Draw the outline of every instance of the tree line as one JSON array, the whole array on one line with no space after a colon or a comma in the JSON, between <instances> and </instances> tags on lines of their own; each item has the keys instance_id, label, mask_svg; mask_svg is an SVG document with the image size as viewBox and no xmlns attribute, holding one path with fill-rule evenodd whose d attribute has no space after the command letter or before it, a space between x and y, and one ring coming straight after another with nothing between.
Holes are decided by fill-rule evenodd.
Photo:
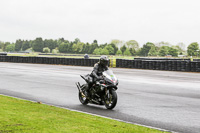
<instances>
[{"instance_id":1,"label":"tree line","mask_svg":"<svg viewBox=\"0 0 200 133\"><path fill-rule=\"evenodd\" d=\"M65 38L60 38L56 40L50 39L43 39L39 37L34 40L24 40L18 39L15 43L5 42L0 41L0 49L2 49L2 51L10 52L29 51L39 52L50 53L60 53L79 54L83 54L106 55L115 55L136 56L163 56L170 55L175 57L179 55L184 55L195 56L199 55L199 44L196 42L190 44L187 48L187 50L185 50L185 44L181 43L180 43L176 45L172 45L166 42L162 42L156 43L148 42L141 47L140 48L138 42L134 40L130 40L126 42L119 40L113 40L109 43L102 44L98 44L98 40L95 40L91 43L86 43L82 42L77 37L74 41L70 41L63 39Z\"/></svg>"}]
</instances>

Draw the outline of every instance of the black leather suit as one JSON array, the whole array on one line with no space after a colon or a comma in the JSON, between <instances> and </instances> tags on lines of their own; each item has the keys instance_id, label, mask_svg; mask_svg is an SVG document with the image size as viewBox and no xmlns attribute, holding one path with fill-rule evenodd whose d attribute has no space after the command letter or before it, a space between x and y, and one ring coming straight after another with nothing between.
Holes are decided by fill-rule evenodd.
<instances>
[{"instance_id":1,"label":"black leather suit","mask_svg":"<svg viewBox=\"0 0 200 133\"><path fill-rule=\"evenodd\" d=\"M103 72L109 69L108 68L107 66L101 65L99 62L95 64L92 72L91 75L93 78L94 82L95 82L101 79L100 77L101 77Z\"/></svg>"},{"instance_id":2,"label":"black leather suit","mask_svg":"<svg viewBox=\"0 0 200 133\"><path fill-rule=\"evenodd\" d=\"M108 67L104 65L101 65L99 62L95 64L92 72L90 76L93 78L92 82L89 83L86 92L87 90L87 92L86 96L89 97L90 97L90 95L88 91L89 91L94 83L96 84L96 82L101 80L102 73L107 70L108 70Z\"/></svg>"}]
</instances>

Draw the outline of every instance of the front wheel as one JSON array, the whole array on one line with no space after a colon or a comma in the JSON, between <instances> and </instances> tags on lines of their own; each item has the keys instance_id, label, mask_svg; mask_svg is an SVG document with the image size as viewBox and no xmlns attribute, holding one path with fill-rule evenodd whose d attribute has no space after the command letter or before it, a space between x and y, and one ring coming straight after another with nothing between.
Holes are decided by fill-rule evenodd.
<instances>
[{"instance_id":1,"label":"front wheel","mask_svg":"<svg viewBox=\"0 0 200 133\"><path fill-rule=\"evenodd\" d=\"M108 94L106 96L105 94L104 101L105 107L108 109L112 109L116 106L117 102L117 94L115 90L110 90Z\"/></svg>"}]
</instances>

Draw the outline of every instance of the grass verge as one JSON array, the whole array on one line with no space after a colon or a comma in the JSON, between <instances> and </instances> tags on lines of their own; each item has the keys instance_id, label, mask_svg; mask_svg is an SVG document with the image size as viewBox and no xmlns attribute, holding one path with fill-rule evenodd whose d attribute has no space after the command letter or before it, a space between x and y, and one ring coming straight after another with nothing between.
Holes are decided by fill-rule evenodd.
<instances>
[{"instance_id":1,"label":"grass verge","mask_svg":"<svg viewBox=\"0 0 200 133\"><path fill-rule=\"evenodd\" d=\"M19 54L15 53L17 54L13 53L8 53L8 56L18 56L33 57L51 57L66 58L84 58L84 56L83 55L75 56L69 56L71 55L68 56L67 54L63 56L55 55L40 55L37 53L28 53L30 54L26 53L21 53ZM132 56L121 56L109 55L109 58L112 59L134 59L134 57ZM99 59L100 56L99 54L99 57L90 57L90 59Z\"/></svg>"},{"instance_id":2,"label":"grass verge","mask_svg":"<svg viewBox=\"0 0 200 133\"><path fill-rule=\"evenodd\" d=\"M30 132L34 133L39 132L56 132L54 133L63 132L68 132L70 133L75 132L79 133L90 132L117 132L146 133L160 133L161 131L156 130L144 127L138 126L117 121L99 117L86 114L68 110L48 105L42 104L37 103L24 100L21 100L6 96L0 95L0 133L9 132L14 132L18 133L25 132Z\"/></svg>"}]
</instances>

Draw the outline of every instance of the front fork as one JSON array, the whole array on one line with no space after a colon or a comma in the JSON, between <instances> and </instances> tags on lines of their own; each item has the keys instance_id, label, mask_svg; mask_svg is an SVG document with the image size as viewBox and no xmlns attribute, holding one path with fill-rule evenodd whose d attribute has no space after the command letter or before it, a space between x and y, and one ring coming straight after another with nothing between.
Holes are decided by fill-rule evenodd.
<instances>
[{"instance_id":1,"label":"front fork","mask_svg":"<svg viewBox=\"0 0 200 133\"><path fill-rule=\"evenodd\" d=\"M110 101L108 102L110 102L111 95L110 94L109 89L105 88L105 90L106 102Z\"/></svg>"}]
</instances>

